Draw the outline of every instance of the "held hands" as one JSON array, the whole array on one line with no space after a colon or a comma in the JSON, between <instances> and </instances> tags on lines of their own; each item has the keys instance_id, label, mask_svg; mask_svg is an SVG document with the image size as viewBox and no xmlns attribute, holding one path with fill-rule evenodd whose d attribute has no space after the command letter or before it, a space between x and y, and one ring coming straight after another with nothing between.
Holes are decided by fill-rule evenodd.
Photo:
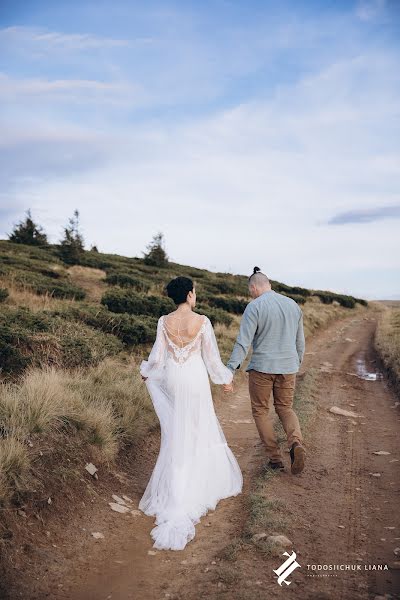
<instances>
[{"instance_id":1,"label":"held hands","mask_svg":"<svg viewBox=\"0 0 400 600\"><path fill-rule=\"evenodd\" d=\"M233 392L234 390L233 382L232 382L228 384L223 384L223 391L226 393Z\"/></svg>"}]
</instances>

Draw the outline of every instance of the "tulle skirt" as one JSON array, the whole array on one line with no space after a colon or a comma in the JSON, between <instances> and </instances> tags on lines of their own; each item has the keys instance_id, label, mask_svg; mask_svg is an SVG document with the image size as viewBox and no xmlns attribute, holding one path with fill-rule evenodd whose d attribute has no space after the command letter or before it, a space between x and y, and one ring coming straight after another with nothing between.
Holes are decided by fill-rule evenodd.
<instances>
[{"instance_id":1,"label":"tulle skirt","mask_svg":"<svg viewBox=\"0 0 400 600\"><path fill-rule=\"evenodd\" d=\"M215 413L207 371L200 353L191 356L186 362L179 364L172 358L168 359L162 376L157 379L149 377L146 384L159 420L161 429L161 444L157 461L138 507L147 515L156 516L155 527L150 531L154 542L153 547L160 549L182 550L195 535L195 526L209 510L214 510L220 499L238 495L242 491L243 479L238 462L227 444L225 436Z\"/></svg>"}]
</instances>

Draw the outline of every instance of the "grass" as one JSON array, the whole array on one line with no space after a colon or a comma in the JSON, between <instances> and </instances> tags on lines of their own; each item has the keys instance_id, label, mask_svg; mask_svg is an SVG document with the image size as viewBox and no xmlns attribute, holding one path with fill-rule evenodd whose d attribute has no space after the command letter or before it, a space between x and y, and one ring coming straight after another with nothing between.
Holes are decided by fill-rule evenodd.
<instances>
[{"instance_id":1,"label":"grass","mask_svg":"<svg viewBox=\"0 0 400 600\"><path fill-rule=\"evenodd\" d=\"M311 335L316 331L324 328L337 319L346 314L351 310L359 310L363 311L363 307L357 304L355 309L347 309L341 306L337 303L325 304L317 297L312 297L307 300L306 304L302 305L302 309L304 318L304 330L306 338Z\"/></svg>"},{"instance_id":2,"label":"grass","mask_svg":"<svg viewBox=\"0 0 400 600\"><path fill-rule=\"evenodd\" d=\"M239 553L245 546L245 542L243 537L236 537L230 541L226 546L222 548L216 556L220 559L225 561L234 562L237 558Z\"/></svg>"},{"instance_id":3,"label":"grass","mask_svg":"<svg viewBox=\"0 0 400 600\"><path fill-rule=\"evenodd\" d=\"M0 441L0 504L17 492L23 491L28 485L28 475L30 462L26 446L14 434Z\"/></svg>"},{"instance_id":4,"label":"grass","mask_svg":"<svg viewBox=\"0 0 400 600\"><path fill-rule=\"evenodd\" d=\"M291 515L285 502L274 494L274 478L279 477L279 473L264 465L253 481L251 492L246 499L247 516L240 536L236 537L220 550L217 557L220 561L214 575L214 582L219 581L229 595L234 590L235 600L260 600L265 597L265 590L259 589L246 585L243 580L247 575L245 564L241 562L241 554L247 550L253 550L263 560L270 558L281 559L283 550L282 545L267 537L274 535L287 535L290 539L291 523ZM318 371L310 368L304 375L298 377L293 405L298 417L305 438L318 409L316 398ZM274 425L278 440L282 442L287 439L279 419L275 419Z\"/></svg>"},{"instance_id":5,"label":"grass","mask_svg":"<svg viewBox=\"0 0 400 600\"><path fill-rule=\"evenodd\" d=\"M28 369L17 383L6 383L0 387L0 501L12 500L13 494L22 492L29 487L27 483L30 477L34 452L28 452L32 439L45 439L55 433L63 433L70 437L81 433L88 443L98 448L98 459L109 463L115 460L119 450L127 443L134 443L156 426L156 419L145 387L140 377L136 364L123 364L115 359L104 361L95 367L71 371L49 367L38 369Z\"/></svg>"},{"instance_id":6,"label":"grass","mask_svg":"<svg viewBox=\"0 0 400 600\"><path fill-rule=\"evenodd\" d=\"M33 451L29 443L32 437L57 444L61 435L80 436L99 453L99 460L114 461L122 447L141 438L158 423L150 399L138 373L138 365L143 355L147 355L154 337L157 316L172 307L161 293L166 282L179 274L193 278L201 303L197 308L212 319L223 361L228 359L236 337L240 321L239 313L248 301L246 276L218 273L173 263L159 269L145 264L142 259L85 251L79 265L67 265L61 260L58 245L41 248L0 241L0 352L0 496L5 501L28 486L29 473L34 472ZM354 309L340 307L334 294L330 294L331 303L325 304L309 290L294 288L275 281L272 288L302 301L306 337L336 318L365 308L359 302ZM270 514L279 507L264 506L257 497L258 489L253 496L253 510L261 514L266 507ZM215 398L219 398L220 386L211 385ZM312 411L305 401L301 412ZM229 548L233 557L240 545ZM245 377L242 369L235 379ZM126 308L138 314L127 314Z\"/></svg>"},{"instance_id":7,"label":"grass","mask_svg":"<svg viewBox=\"0 0 400 600\"><path fill-rule=\"evenodd\" d=\"M256 534L265 533L269 535L286 533L290 531L290 516L287 511L287 505L280 499L272 495L274 477L279 477L279 473L264 465L253 483L253 489L248 498L247 513L247 518L242 535L245 541L252 544L259 552L266 556L280 556L282 551L281 546L265 538L257 539ZM298 379L293 405L299 420L303 436L306 437L309 428L318 409L318 405L315 399L315 395L318 374L316 370L311 369ZM274 425L279 443L287 439L279 419L276 419Z\"/></svg>"},{"instance_id":8,"label":"grass","mask_svg":"<svg viewBox=\"0 0 400 600\"><path fill-rule=\"evenodd\" d=\"M213 574L214 580L219 581L229 586L238 583L239 579L240 579L240 575L238 571L234 566L229 564L225 565L218 565Z\"/></svg>"},{"instance_id":9,"label":"grass","mask_svg":"<svg viewBox=\"0 0 400 600\"><path fill-rule=\"evenodd\" d=\"M384 307L380 315L375 336L375 347L386 370L395 387L400 391L400 308L394 308Z\"/></svg>"}]
</instances>

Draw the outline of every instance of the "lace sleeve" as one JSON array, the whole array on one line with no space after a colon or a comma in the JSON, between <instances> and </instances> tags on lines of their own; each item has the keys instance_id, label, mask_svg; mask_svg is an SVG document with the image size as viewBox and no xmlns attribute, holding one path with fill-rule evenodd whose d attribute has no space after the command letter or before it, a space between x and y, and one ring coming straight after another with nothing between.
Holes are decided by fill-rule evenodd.
<instances>
[{"instance_id":1,"label":"lace sleeve","mask_svg":"<svg viewBox=\"0 0 400 600\"><path fill-rule=\"evenodd\" d=\"M162 317L160 317L158 321L156 339L149 355L148 360L142 360L140 367L140 374L146 377L158 377L161 375L165 360L166 342L162 329Z\"/></svg>"},{"instance_id":2,"label":"lace sleeve","mask_svg":"<svg viewBox=\"0 0 400 600\"><path fill-rule=\"evenodd\" d=\"M202 338L201 351L203 359L210 377L214 384L227 384L232 382L233 375L232 371L225 366L221 360L215 333L210 320L206 316L206 322Z\"/></svg>"}]
</instances>

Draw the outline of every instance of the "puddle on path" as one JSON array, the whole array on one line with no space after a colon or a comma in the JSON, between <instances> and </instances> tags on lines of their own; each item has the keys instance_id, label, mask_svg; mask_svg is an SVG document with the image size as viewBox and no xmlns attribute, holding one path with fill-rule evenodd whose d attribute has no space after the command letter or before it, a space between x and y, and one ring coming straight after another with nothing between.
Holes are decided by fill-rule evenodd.
<instances>
[{"instance_id":1,"label":"puddle on path","mask_svg":"<svg viewBox=\"0 0 400 600\"><path fill-rule=\"evenodd\" d=\"M359 357L356 362L357 376L362 379L372 381L380 380L383 378L383 374L378 371L372 372L367 369L366 363L364 357Z\"/></svg>"}]
</instances>

